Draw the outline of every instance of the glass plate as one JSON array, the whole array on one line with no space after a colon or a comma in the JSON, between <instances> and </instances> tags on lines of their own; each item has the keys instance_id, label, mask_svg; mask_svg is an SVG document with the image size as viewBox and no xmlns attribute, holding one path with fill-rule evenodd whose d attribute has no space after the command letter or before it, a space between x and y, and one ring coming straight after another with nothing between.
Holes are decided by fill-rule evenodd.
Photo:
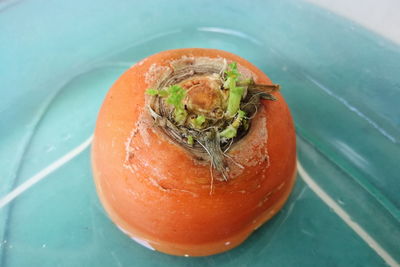
<instances>
[{"instance_id":1,"label":"glass plate","mask_svg":"<svg viewBox=\"0 0 400 267\"><path fill-rule=\"evenodd\" d=\"M399 174L400 144L400 47L350 21L303 1L120 1L2 0L0 6L0 266L307 266L374 266L397 265L400 260L400 191ZM292 195L280 213L258 230L242 245L226 253L209 257L189 258L170 256L149 250L134 242L118 230L107 217L95 193L90 166L90 140L100 105L108 89L125 70L144 57L163 50L183 47L202 47L223 49L238 54L252 62L268 74L274 82L280 84L294 116L298 136L299 176Z\"/></svg>"}]
</instances>

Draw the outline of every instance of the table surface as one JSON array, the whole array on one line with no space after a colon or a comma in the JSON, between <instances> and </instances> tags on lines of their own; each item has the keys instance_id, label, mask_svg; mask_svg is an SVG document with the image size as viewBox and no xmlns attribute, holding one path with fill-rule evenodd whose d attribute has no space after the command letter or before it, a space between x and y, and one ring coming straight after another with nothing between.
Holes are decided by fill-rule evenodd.
<instances>
[{"instance_id":1,"label":"table surface","mask_svg":"<svg viewBox=\"0 0 400 267\"><path fill-rule=\"evenodd\" d=\"M400 135L400 47L387 39L327 10L302 1L187 1L83 1L5 0L0 3L0 266L374 266L397 265L400 260L400 185L399 181ZM90 163L90 144L98 110L108 89L125 70L146 56L164 50L183 47L202 47L223 49L238 54L252 62L268 74L274 82L282 85L282 92L290 107L296 124L298 147L298 179L289 200L280 213L258 230L241 246L223 254L200 258L175 257L148 250L134 242L118 230L108 218L99 202L93 184Z\"/></svg>"}]
</instances>

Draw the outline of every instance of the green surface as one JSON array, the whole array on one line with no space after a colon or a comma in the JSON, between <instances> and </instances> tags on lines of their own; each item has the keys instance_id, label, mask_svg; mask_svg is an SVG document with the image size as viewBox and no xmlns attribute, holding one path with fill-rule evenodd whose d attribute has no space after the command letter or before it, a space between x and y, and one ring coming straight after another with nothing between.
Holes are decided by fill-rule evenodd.
<instances>
[{"instance_id":1,"label":"green surface","mask_svg":"<svg viewBox=\"0 0 400 267\"><path fill-rule=\"evenodd\" d=\"M241 55L262 69L277 83L281 84L283 93L291 108L297 128L299 160L314 180L396 261L400 262L400 185L399 181L400 135L400 47L342 18L300 1L192 1L152 1L148 2L122 1L16 1L4 0L0 5L0 201L9 192L82 143L92 134L98 109L109 87L128 67L146 56L167 49L183 47L206 47L223 49ZM266 266L385 266L385 262L334 212L299 178L292 196L283 210L269 223L261 228L240 247L224 254L203 258L182 258L165 255L145 249L125 236L109 221L97 199L92 180L87 149L14 200L0 209L0 266Z\"/></svg>"}]
</instances>

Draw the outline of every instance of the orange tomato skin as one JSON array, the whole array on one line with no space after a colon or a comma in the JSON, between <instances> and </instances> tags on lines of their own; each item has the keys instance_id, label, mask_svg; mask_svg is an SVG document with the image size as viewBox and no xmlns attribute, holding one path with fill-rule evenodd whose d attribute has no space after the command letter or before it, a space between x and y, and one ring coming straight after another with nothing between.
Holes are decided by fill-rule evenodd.
<instances>
[{"instance_id":1,"label":"orange tomato skin","mask_svg":"<svg viewBox=\"0 0 400 267\"><path fill-rule=\"evenodd\" d=\"M258 227L278 212L286 200L294 184L296 171L296 148L294 124L287 105L280 92L274 93L278 101L263 101L248 134L231 148L229 155L245 169L236 168L234 178L225 183L214 180L211 187L211 176L209 163L196 160L188 151L171 141L153 122L146 108L146 97L145 90L150 86L146 80L146 74L152 66L168 66L171 60L181 59L183 56L194 57L224 58L248 69L254 74L256 83L271 84L270 79L261 71L243 58L222 50L193 48L164 51L149 57L135 65L122 75L112 87L106 97L99 113L92 148L92 165L97 192L103 205L113 221L130 236L143 240L157 250L170 254L179 255L202 256L223 252L240 244Z\"/></svg>"}]
</instances>

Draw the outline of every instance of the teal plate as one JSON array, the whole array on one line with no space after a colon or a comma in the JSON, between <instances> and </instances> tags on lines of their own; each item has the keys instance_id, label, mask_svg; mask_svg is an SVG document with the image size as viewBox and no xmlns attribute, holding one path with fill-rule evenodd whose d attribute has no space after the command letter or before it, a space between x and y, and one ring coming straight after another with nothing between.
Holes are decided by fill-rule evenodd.
<instances>
[{"instance_id":1,"label":"teal plate","mask_svg":"<svg viewBox=\"0 0 400 267\"><path fill-rule=\"evenodd\" d=\"M0 6L0 266L8 267L17 266L386 266L399 266L400 258L400 107L400 47L346 19L302 1L97 1L25 0L21 1L2 0ZM90 143L99 107L108 89L125 70L144 57L163 50L182 47L202 47L223 49L238 54L257 65L279 84L294 116L297 132L299 167L298 178L292 195L280 213L258 230L241 246L224 254L199 258L168 256L142 247L120 232L107 217L95 193L90 166Z\"/></svg>"}]
</instances>

